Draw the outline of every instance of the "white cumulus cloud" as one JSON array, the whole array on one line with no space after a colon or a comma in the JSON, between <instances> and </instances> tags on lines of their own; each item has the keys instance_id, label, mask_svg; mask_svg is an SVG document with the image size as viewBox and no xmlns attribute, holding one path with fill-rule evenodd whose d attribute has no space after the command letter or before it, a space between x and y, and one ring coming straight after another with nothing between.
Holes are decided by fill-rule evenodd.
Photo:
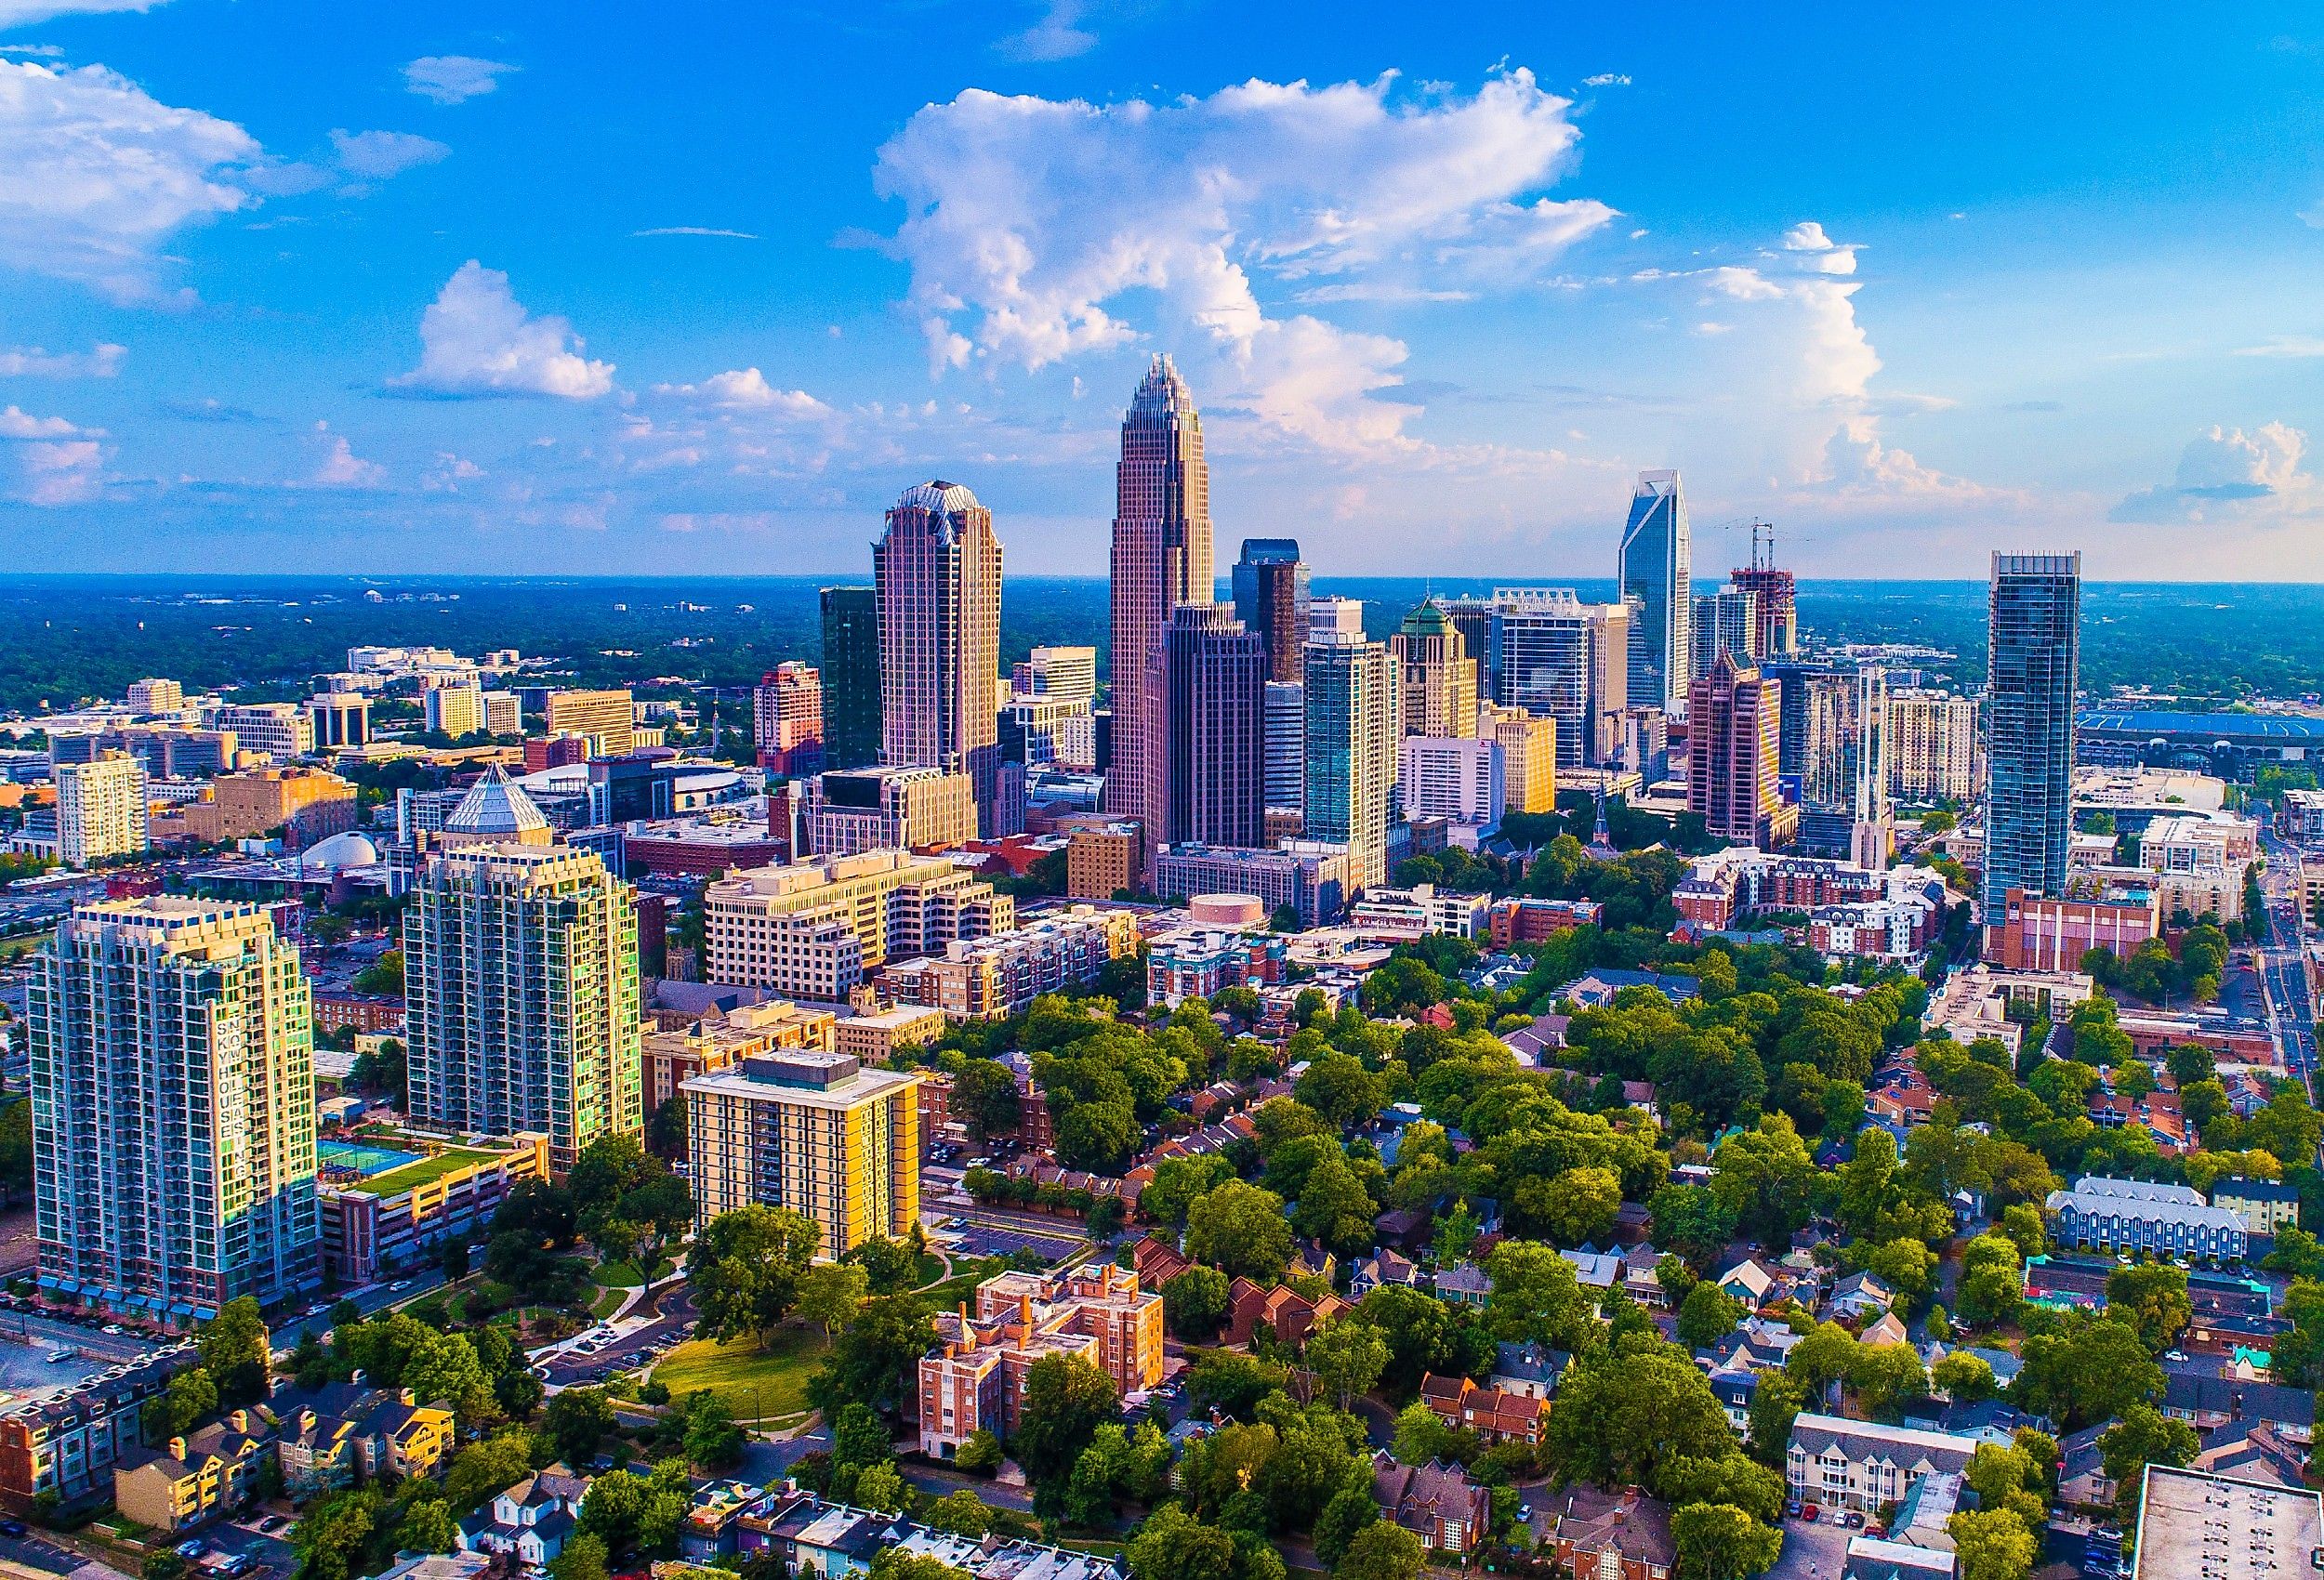
<instances>
[{"instance_id":1,"label":"white cumulus cloud","mask_svg":"<svg viewBox=\"0 0 2324 1580\"><path fill-rule=\"evenodd\" d=\"M1087 52L1099 42L1096 34L1079 25L1085 9L1082 0L1049 0L1040 20L1028 29L1003 39L997 46L1003 54L1021 60L1050 61L1073 58Z\"/></svg>"},{"instance_id":2,"label":"white cumulus cloud","mask_svg":"<svg viewBox=\"0 0 2324 1580\"><path fill-rule=\"evenodd\" d=\"M16 27L76 14L142 13L167 0L0 0L0 29Z\"/></svg>"},{"instance_id":3,"label":"white cumulus cloud","mask_svg":"<svg viewBox=\"0 0 2324 1580\"><path fill-rule=\"evenodd\" d=\"M1858 244L1840 244L1829 238L1819 222L1806 221L1793 227L1784 234L1783 244L1788 252L1809 255L1806 266L1817 272L1835 275L1849 275L1855 272Z\"/></svg>"},{"instance_id":4,"label":"white cumulus cloud","mask_svg":"<svg viewBox=\"0 0 2324 1580\"><path fill-rule=\"evenodd\" d=\"M395 387L447 396L541 395L570 399L594 399L611 390L614 364L583 357L583 342L564 317L532 315L513 297L507 274L470 259L456 270L424 314L421 323L422 356L418 368L390 382Z\"/></svg>"},{"instance_id":5,"label":"white cumulus cloud","mask_svg":"<svg viewBox=\"0 0 2324 1580\"><path fill-rule=\"evenodd\" d=\"M770 385L759 368L753 367L717 374L696 385L656 385L655 393L703 399L720 406L759 409L775 408L797 415L825 415L830 410L825 403L802 390L780 390Z\"/></svg>"},{"instance_id":6,"label":"white cumulus cloud","mask_svg":"<svg viewBox=\"0 0 2324 1580\"><path fill-rule=\"evenodd\" d=\"M386 478L385 467L355 455L347 438L330 431L327 422L318 421L314 426L314 435L322 446L323 456L309 481L319 486L339 488L367 488L378 486Z\"/></svg>"},{"instance_id":7,"label":"white cumulus cloud","mask_svg":"<svg viewBox=\"0 0 2324 1580\"><path fill-rule=\"evenodd\" d=\"M22 446L20 500L36 506L54 507L85 502L98 496L103 485L101 445L90 439L31 442Z\"/></svg>"},{"instance_id":8,"label":"white cumulus cloud","mask_svg":"<svg viewBox=\"0 0 2324 1580\"><path fill-rule=\"evenodd\" d=\"M426 97L439 104L451 105L496 91L499 76L516 72L521 68L502 61L469 56L454 55L421 57L411 61L403 68L408 91Z\"/></svg>"},{"instance_id":9,"label":"white cumulus cloud","mask_svg":"<svg viewBox=\"0 0 2324 1580\"><path fill-rule=\"evenodd\" d=\"M330 135L340 167L352 176L381 178L390 178L409 168L440 161L451 154L449 146L417 135L378 130L353 132L335 128Z\"/></svg>"},{"instance_id":10,"label":"white cumulus cloud","mask_svg":"<svg viewBox=\"0 0 2324 1580\"><path fill-rule=\"evenodd\" d=\"M1254 413L1277 432L1328 449L1398 443L1416 406L1379 398L1395 386L1406 349L1393 337L1348 331L1314 316L1272 313L1261 297L1278 284L1309 302L1365 297L1390 300L1521 286L1614 215L1604 204L1541 195L1568 168L1578 136L1568 104L1519 69L1493 76L1475 94L1394 94L1395 78L1326 86L1253 81L1199 99L1103 104L971 91L919 112L880 151L875 181L908 211L891 245L912 268L911 306L938 370L981 359L1031 369L1153 336L1177 349L1213 405Z\"/></svg>"},{"instance_id":11,"label":"white cumulus cloud","mask_svg":"<svg viewBox=\"0 0 2324 1580\"><path fill-rule=\"evenodd\" d=\"M116 343L98 343L86 353L51 353L40 347L0 349L0 376L109 377L117 375L126 349Z\"/></svg>"},{"instance_id":12,"label":"white cumulus cloud","mask_svg":"<svg viewBox=\"0 0 2324 1580\"><path fill-rule=\"evenodd\" d=\"M2172 481L2133 493L2115 507L2108 519L2125 522L2218 522L2284 520L2309 515L2320 507L2315 474L2303 468L2307 441L2305 432L2277 420L2249 430L2215 426L2201 431L2184 447Z\"/></svg>"},{"instance_id":13,"label":"white cumulus cloud","mask_svg":"<svg viewBox=\"0 0 2324 1580\"><path fill-rule=\"evenodd\" d=\"M37 417L24 412L18 405L11 404L0 409L0 439L27 440L74 435L81 431L73 423L60 416Z\"/></svg>"}]
</instances>

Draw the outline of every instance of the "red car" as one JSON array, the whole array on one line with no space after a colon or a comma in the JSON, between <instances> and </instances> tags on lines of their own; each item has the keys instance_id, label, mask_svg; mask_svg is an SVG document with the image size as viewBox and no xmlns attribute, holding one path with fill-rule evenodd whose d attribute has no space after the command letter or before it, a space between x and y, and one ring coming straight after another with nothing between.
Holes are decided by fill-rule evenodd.
<instances>
[{"instance_id":1,"label":"red car","mask_svg":"<svg viewBox=\"0 0 2324 1580\"><path fill-rule=\"evenodd\" d=\"M1811 1503L1803 1506L1801 1512L1801 1517L1803 1521L1813 1523L1817 1521L1820 1513L1820 1507Z\"/></svg>"}]
</instances>

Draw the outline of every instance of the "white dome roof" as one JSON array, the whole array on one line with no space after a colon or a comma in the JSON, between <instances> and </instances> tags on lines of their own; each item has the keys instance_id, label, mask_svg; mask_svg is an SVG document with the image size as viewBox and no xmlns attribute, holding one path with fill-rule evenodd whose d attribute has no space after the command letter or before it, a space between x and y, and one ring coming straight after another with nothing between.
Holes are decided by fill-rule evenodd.
<instances>
[{"instance_id":1,"label":"white dome roof","mask_svg":"<svg viewBox=\"0 0 2324 1580\"><path fill-rule=\"evenodd\" d=\"M306 850L300 857L301 864L307 868L335 871L375 865L382 860L381 853L374 841L362 832L349 830L330 836Z\"/></svg>"}]
</instances>

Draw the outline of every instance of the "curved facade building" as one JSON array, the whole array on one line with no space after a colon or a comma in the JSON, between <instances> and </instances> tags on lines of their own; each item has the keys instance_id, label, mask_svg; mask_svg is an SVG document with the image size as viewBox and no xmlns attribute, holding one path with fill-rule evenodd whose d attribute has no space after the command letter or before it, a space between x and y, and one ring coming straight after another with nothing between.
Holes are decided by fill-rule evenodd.
<instances>
[{"instance_id":1,"label":"curved facade building","mask_svg":"<svg viewBox=\"0 0 2324 1580\"><path fill-rule=\"evenodd\" d=\"M972 783L982 834L1000 833L995 813L999 759L997 702L1002 553L990 513L966 485L934 481L907 489L886 515L886 530L874 547L883 764L924 767L968 774Z\"/></svg>"},{"instance_id":2,"label":"curved facade building","mask_svg":"<svg viewBox=\"0 0 2324 1580\"><path fill-rule=\"evenodd\" d=\"M1623 533L1618 565L1618 594L1635 609L1630 633L1628 694L1631 706L1660 706L1672 716L1684 716L1694 669L1691 663L1692 610L1690 528L1680 477L1676 470L1652 470L1640 473Z\"/></svg>"}]
</instances>

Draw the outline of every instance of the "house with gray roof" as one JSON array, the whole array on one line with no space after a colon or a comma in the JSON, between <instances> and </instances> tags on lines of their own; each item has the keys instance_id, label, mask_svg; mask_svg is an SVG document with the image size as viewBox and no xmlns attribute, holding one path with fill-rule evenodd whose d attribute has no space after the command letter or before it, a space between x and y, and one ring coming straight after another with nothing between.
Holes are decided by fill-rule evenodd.
<instances>
[{"instance_id":1,"label":"house with gray roof","mask_svg":"<svg viewBox=\"0 0 2324 1580\"><path fill-rule=\"evenodd\" d=\"M1804 1412L1795 1418L1787 1454L1787 1481L1791 1495L1803 1501L1869 1513L1887 1502L1901 1501L1916 1481L1930 1473L1962 1473L1979 1444L1974 1439L1948 1432L1878 1423Z\"/></svg>"}]
</instances>

